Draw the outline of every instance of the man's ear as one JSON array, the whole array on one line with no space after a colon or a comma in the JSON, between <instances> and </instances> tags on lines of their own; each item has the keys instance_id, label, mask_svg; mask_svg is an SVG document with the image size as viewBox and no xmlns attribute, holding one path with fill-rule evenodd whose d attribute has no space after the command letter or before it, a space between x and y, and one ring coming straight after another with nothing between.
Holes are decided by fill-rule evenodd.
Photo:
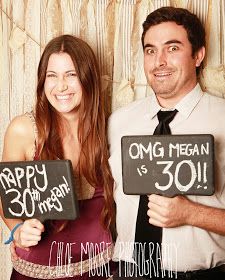
<instances>
[{"instance_id":1,"label":"man's ear","mask_svg":"<svg viewBox=\"0 0 225 280\"><path fill-rule=\"evenodd\" d=\"M199 67L201 64L205 56L205 48L204 46L202 47L195 53L196 67Z\"/></svg>"}]
</instances>

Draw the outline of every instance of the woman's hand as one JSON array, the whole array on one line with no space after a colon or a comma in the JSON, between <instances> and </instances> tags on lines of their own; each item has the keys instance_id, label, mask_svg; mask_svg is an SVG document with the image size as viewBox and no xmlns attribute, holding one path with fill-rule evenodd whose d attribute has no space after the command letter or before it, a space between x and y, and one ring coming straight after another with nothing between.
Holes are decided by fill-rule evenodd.
<instances>
[{"instance_id":1,"label":"woman's hand","mask_svg":"<svg viewBox=\"0 0 225 280\"><path fill-rule=\"evenodd\" d=\"M11 258L12 262L16 261L18 258L18 256L16 252L16 246L14 240L12 243L11 241L10 248ZM25 249L28 250L30 249Z\"/></svg>"},{"instance_id":2,"label":"woman's hand","mask_svg":"<svg viewBox=\"0 0 225 280\"><path fill-rule=\"evenodd\" d=\"M40 240L41 240L41 235L43 231L44 233L44 226L39 220L35 219L30 219L25 221L24 222L21 226L20 225L17 229L14 234L14 246L19 247L24 249L33 246L37 245ZM11 254L13 249L12 250L13 245L11 248Z\"/></svg>"}]
</instances>

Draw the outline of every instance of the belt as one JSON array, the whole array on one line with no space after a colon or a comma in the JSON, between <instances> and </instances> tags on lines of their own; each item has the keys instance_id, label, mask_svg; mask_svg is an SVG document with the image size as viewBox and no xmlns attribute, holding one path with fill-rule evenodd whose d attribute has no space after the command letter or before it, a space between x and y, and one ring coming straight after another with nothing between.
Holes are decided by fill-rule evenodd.
<instances>
[{"instance_id":1,"label":"belt","mask_svg":"<svg viewBox=\"0 0 225 280\"><path fill-rule=\"evenodd\" d=\"M103 252L99 253L91 258L74 263L70 263L63 265L53 266L36 264L19 258L15 261L13 261L13 268L19 273L30 278L35 279L33 278L42 279L58 279L71 277L75 276L79 276L92 270L99 269L103 268L105 273L104 265L108 263L111 260L113 252L113 245L109 245Z\"/></svg>"},{"instance_id":2,"label":"belt","mask_svg":"<svg viewBox=\"0 0 225 280\"><path fill-rule=\"evenodd\" d=\"M224 276L225 274L225 264L223 264L223 265L212 268L199 270L190 271L182 272L173 272L173 275L177 275L177 279L195 279L195 276L206 276L206 277L210 275L213 276L213 274L220 272L224 272ZM166 271L165 275L169 275L166 273L170 271Z\"/></svg>"},{"instance_id":3,"label":"belt","mask_svg":"<svg viewBox=\"0 0 225 280\"><path fill-rule=\"evenodd\" d=\"M160 272L158 277L151 276L150 278L150 275L141 276L137 276L137 278L136 278L132 276L126 276L123 271L126 270L126 266L127 262L121 261L120 260L121 275L115 275L118 276L113 278L116 279L126 280L131 279L142 279L163 280L171 280L176 279L180 280L195 279L201 279L208 280L206 279L215 280L225 279L225 264L212 268L199 270L187 271L186 272L172 271L164 270ZM129 263L130 266L134 265L134 263ZM218 276L218 273L220 277L216 277ZM211 277L216 276L213 278ZM162 277L160 276L163 275Z\"/></svg>"}]
</instances>

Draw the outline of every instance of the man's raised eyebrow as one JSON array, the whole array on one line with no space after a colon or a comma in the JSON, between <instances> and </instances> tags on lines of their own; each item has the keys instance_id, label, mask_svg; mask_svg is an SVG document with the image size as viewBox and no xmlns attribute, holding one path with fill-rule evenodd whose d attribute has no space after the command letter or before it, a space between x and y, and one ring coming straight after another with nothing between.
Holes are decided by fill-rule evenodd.
<instances>
[{"instance_id":1,"label":"man's raised eyebrow","mask_svg":"<svg viewBox=\"0 0 225 280\"><path fill-rule=\"evenodd\" d=\"M174 39L167 41L163 44L165 45L174 44L174 43L179 44L183 44L181 41ZM149 44L144 45L144 49L150 47L150 48L154 48L156 46L152 44L147 43Z\"/></svg>"},{"instance_id":2,"label":"man's raised eyebrow","mask_svg":"<svg viewBox=\"0 0 225 280\"><path fill-rule=\"evenodd\" d=\"M144 49L148 47L156 47L154 45L150 44L146 44L145 46L144 44Z\"/></svg>"},{"instance_id":3,"label":"man's raised eyebrow","mask_svg":"<svg viewBox=\"0 0 225 280\"><path fill-rule=\"evenodd\" d=\"M175 39L173 40L166 41L164 44L165 44L165 45L177 43L175 44L184 44L180 41Z\"/></svg>"}]
</instances>

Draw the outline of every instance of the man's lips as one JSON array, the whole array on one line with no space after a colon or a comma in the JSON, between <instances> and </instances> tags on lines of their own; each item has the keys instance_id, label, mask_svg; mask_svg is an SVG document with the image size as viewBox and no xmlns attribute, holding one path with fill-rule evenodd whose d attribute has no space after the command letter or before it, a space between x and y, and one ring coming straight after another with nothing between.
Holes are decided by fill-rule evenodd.
<instances>
[{"instance_id":1,"label":"man's lips","mask_svg":"<svg viewBox=\"0 0 225 280\"><path fill-rule=\"evenodd\" d=\"M163 77L167 77L172 75L172 72L158 72L154 73L155 78L156 77L160 77L158 78Z\"/></svg>"}]
</instances>

